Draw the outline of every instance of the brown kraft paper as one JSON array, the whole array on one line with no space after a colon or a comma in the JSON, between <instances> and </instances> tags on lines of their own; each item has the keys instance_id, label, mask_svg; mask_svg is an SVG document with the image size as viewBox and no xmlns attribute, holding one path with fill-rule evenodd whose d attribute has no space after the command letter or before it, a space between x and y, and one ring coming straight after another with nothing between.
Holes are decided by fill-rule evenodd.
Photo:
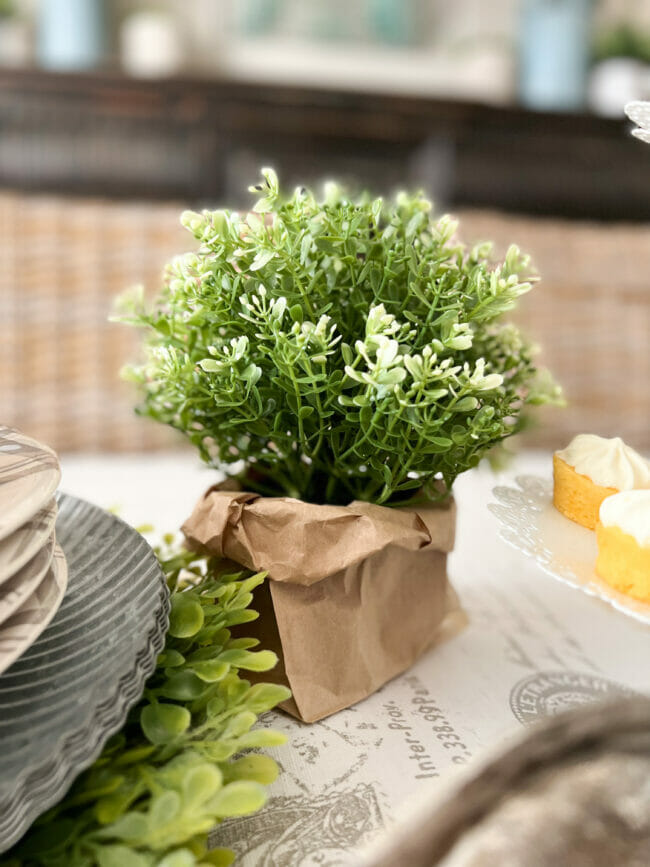
<instances>
[{"instance_id":1,"label":"brown kraft paper","mask_svg":"<svg viewBox=\"0 0 650 867\"><path fill-rule=\"evenodd\" d=\"M270 579L255 596L260 615L258 632L265 646L281 656L275 679L288 684L294 696L281 707L304 721L312 722L354 704L409 667L422 654L465 621L446 573L447 553L453 549L456 507L452 499L443 506L399 510L356 501L347 506L317 505L286 497L270 498L251 493L227 491L216 487L209 489L182 528L190 547L225 557L255 571L267 571Z\"/></svg>"}]
</instances>

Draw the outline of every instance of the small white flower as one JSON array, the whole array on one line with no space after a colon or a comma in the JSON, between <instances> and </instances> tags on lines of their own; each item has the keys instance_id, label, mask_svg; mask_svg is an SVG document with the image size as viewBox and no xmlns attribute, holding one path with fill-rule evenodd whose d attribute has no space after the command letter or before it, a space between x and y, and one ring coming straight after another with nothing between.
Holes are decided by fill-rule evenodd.
<instances>
[{"instance_id":1,"label":"small white flower","mask_svg":"<svg viewBox=\"0 0 650 867\"><path fill-rule=\"evenodd\" d=\"M447 348L459 350L466 350L472 347L473 339L473 333L471 328L468 323L453 323L450 337L444 342Z\"/></svg>"},{"instance_id":2,"label":"small white flower","mask_svg":"<svg viewBox=\"0 0 650 867\"><path fill-rule=\"evenodd\" d=\"M240 337L231 339L230 343L232 350L232 360L239 360L247 353L249 344L247 336L240 336ZM226 348L225 353L230 354Z\"/></svg>"},{"instance_id":3,"label":"small white flower","mask_svg":"<svg viewBox=\"0 0 650 867\"><path fill-rule=\"evenodd\" d=\"M400 327L393 314L387 313L383 303L370 308L366 322L366 337L377 335L395 334Z\"/></svg>"},{"instance_id":4,"label":"small white flower","mask_svg":"<svg viewBox=\"0 0 650 867\"><path fill-rule=\"evenodd\" d=\"M474 371L469 378L472 385L479 391L487 391L495 389L502 385L503 381L503 375L496 373L485 375L485 359L479 358L476 363Z\"/></svg>"},{"instance_id":5,"label":"small white flower","mask_svg":"<svg viewBox=\"0 0 650 867\"><path fill-rule=\"evenodd\" d=\"M376 365L378 368L387 369L398 362L402 357L398 356L399 346L397 341L393 339L384 338L377 349L376 356Z\"/></svg>"},{"instance_id":6,"label":"small white flower","mask_svg":"<svg viewBox=\"0 0 650 867\"><path fill-rule=\"evenodd\" d=\"M272 300L269 309L269 316L279 322L281 321L287 306L287 300L285 296L281 296Z\"/></svg>"}]
</instances>

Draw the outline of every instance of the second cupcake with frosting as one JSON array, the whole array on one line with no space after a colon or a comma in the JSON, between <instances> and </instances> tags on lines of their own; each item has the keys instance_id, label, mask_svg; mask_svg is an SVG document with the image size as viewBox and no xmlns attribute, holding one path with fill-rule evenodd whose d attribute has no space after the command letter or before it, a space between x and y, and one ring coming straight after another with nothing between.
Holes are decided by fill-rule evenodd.
<instances>
[{"instance_id":1,"label":"second cupcake with frosting","mask_svg":"<svg viewBox=\"0 0 650 867\"><path fill-rule=\"evenodd\" d=\"M590 434L578 434L566 448L555 453L553 458L554 476L554 505L560 512L573 521L590 529L596 528L601 503L608 497L622 491L636 489L650 489L650 463L618 437L609 439Z\"/></svg>"}]
</instances>

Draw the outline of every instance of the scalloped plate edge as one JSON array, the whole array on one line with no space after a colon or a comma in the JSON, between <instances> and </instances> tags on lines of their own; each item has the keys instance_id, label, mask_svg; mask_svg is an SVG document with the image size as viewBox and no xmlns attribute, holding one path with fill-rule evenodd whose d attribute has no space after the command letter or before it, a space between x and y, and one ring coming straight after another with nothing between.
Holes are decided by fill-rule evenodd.
<instances>
[{"instance_id":1,"label":"scalloped plate edge","mask_svg":"<svg viewBox=\"0 0 650 867\"><path fill-rule=\"evenodd\" d=\"M26 833L30 826L42 813L61 800L79 774L94 762L108 739L120 729L130 709L142 694L145 682L155 669L157 656L162 651L169 622L170 598L163 576L160 570L159 606L154 623L147 635L146 642L136 655L133 669L117 680L115 692L99 703L85 725L61 737L51 760L23 777L9 799L2 806L0 813L0 853L6 852ZM101 722L101 731L97 731L97 722ZM112 516L124 524L117 516Z\"/></svg>"},{"instance_id":2,"label":"scalloped plate edge","mask_svg":"<svg viewBox=\"0 0 650 867\"><path fill-rule=\"evenodd\" d=\"M550 495L552 488L550 481L538 476L526 475L516 477L514 481L518 487L499 485L492 489L492 494L499 502L486 505L488 509L500 522L499 537L508 545L534 561L541 571L567 586L580 591L589 596L605 602L618 611L646 625L650 625L650 606L633 599L628 601L627 597L594 576L594 580L585 583L579 580L577 576L573 580L557 572L531 549L517 532L516 528L507 522L507 511L509 507L503 500L514 495L518 497L527 496L527 506L541 516L550 503L531 497L526 485L534 484L537 488L537 497Z\"/></svg>"}]
</instances>

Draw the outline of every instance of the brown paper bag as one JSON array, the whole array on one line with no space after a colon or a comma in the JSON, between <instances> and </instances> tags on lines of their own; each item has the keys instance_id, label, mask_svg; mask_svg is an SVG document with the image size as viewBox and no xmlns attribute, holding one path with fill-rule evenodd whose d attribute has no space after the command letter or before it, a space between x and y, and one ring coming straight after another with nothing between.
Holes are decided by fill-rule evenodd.
<instances>
[{"instance_id":1,"label":"brown paper bag","mask_svg":"<svg viewBox=\"0 0 650 867\"><path fill-rule=\"evenodd\" d=\"M271 498L245 492L227 491L217 486L207 491L182 528L189 546L223 556L256 571L267 570L270 580L258 592L255 602L260 614L258 633L265 647L275 650L281 659L274 679L289 685L294 697L282 707L305 722L312 722L349 706L376 691L384 683L409 667L420 655L465 621L447 577L446 558L454 543L455 505L452 499L443 506L399 510L356 501L347 506L316 505L285 497Z\"/></svg>"}]
</instances>

